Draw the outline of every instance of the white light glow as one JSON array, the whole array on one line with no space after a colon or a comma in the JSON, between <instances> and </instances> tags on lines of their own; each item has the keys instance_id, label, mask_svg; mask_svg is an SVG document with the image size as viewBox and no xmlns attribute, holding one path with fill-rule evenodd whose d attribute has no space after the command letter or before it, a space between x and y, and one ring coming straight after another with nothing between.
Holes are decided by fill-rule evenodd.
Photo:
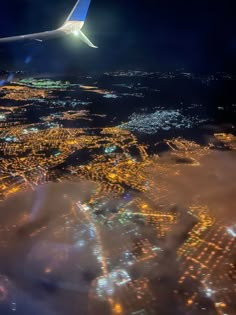
<instances>
[{"instance_id":1,"label":"white light glow","mask_svg":"<svg viewBox=\"0 0 236 315\"><path fill-rule=\"evenodd\" d=\"M206 292L206 296L210 298L211 296L212 298L212 295L214 292L212 289L208 288L204 291Z\"/></svg>"},{"instance_id":2,"label":"white light glow","mask_svg":"<svg viewBox=\"0 0 236 315\"><path fill-rule=\"evenodd\" d=\"M73 33L76 37L77 36L79 35L79 31L78 30L74 30Z\"/></svg>"},{"instance_id":3,"label":"white light glow","mask_svg":"<svg viewBox=\"0 0 236 315\"><path fill-rule=\"evenodd\" d=\"M235 231L231 228L227 228L227 232L233 237L236 237L236 235Z\"/></svg>"}]
</instances>

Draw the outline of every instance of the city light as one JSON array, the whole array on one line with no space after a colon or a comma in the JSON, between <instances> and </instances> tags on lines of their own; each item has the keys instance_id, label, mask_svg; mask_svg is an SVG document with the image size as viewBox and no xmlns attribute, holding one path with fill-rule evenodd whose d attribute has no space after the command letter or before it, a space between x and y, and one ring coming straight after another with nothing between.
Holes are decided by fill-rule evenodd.
<instances>
[{"instance_id":1,"label":"city light","mask_svg":"<svg viewBox=\"0 0 236 315\"><path fill-rule=\"evenodd\" d=\"M236 231L234 231L233 227L231 228L227 228L227 232L233 237L235 238L236 236Z\"/></svg>"},{"instance_id":2,"label":"city light","mask_svg":"<svg viewBox=\"0 0 236 315\"><path fill-rule=\"evenodd\" d=\"M124 99L128 102L131 96L144 102L147 89L142 82L143 77L148 82L154 75L160 80L172 79L173 73L148 73L140 71L118 71L109 74L115 83L108 87L97 79L82 76L78 80L81 84L66 81L38 78L23 79L1 87L0 126L1 175L0 184L0 197L3 207L10 197L27 196L24 206L18 206L14 220L0 223L0 246L5 252L12 239L11 234L23 235L25 242L29 241L33 249L15 250L16 254L27 252L25 273L29 279L38 279L50 287L51 280L59 278L57 286L79 295L80 290L87 293L89 305L107 307L112 314L155 314L162 301L162 295L165 290L162 283L174 274L173 289L170 293L170 301L174 300L187 308L187 313L207 312L206 302L220 314L233 314L231 310L234 302L236 274L233 251L236 244L236 226L234 221L224 217L219 220L217 202L213 206L198 194L189 199L193 187L176 186L184 171L190 176L194 170L199 173L206 159L211 158L216 150L214 142L223 144L232 151L236 150L236 138L233 134L219 133L212 136L211 143L203 145L196 141L172 135L153 144L146 141L145 135L161 130L166 134L173 129L178 130L194 128L203 121L198 117L189 117L184 110L154 108L151 114L145 108L130 115L122 124L118 118L108 122L110 127L102 125L111 114L92 111L96 100L107 106ZM10 280L0 277L0 299L7 299ZM48 191L40 197L41 204L34 197L41 188ZM159 93L159 87L153 84L151 93ZM193 75L185 72L182 76L189 80ZM54 189L60 191L54 203ZM200 108L198 104L192 103L188 106ZM159 146L164 148L164 153L158 151ZM74 36L79 36L79 31L74 31ZM12 304L12 310L16 309L16 305Z\"/></svg>"}]
</instances>

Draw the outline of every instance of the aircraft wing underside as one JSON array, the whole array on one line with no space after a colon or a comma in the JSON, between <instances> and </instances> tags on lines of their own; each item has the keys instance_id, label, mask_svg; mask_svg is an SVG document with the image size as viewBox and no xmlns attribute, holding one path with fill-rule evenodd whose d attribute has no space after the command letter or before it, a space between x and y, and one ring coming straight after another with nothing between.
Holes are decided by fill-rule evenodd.
<instances>
[{"instance_id":1,"label":"aircraft wing underside","mask_svg":"<svg viewBox=\"0 0 236 315\"><path fill-rule=\"evenodd\" d=\"M49 39L66 35L67 34L63 31L59 29L57 29L57 30L41 32L27 35L22 35L18 36L8 37L0 39L0 43L5 42L25 41L29 40L33 40L41 42Z\"/></svg>"}]
</instances>

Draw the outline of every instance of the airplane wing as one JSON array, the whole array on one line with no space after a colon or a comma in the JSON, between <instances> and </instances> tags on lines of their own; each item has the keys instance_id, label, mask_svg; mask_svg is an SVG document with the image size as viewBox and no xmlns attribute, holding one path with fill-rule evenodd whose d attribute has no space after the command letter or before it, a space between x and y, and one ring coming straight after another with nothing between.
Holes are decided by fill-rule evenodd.
<instances>
[{"instance_id":1,"label":"airplane wing","mask_svg":"<svg viewBox=\"0 0 236 315\"><path fill-rule=\"evenodd\" d=\"M86 43L89 47L94 48L99 48L93 44L86 36L81 30L79 33L79 35L80 39Z\"/></svg>"},{"instance_id":2,"label":"airplane wing","mask_svg":"<svg viewBox=\"0 0 236 315\"><path fill-rule=\"evenodd\" d=\"M40 42L65 35L67 34L61 30L57 29L59 30L48 31L37 33L25 35L15 36L3 38L0 38L0 43L5 43L10 42L21 41L34 40Z\"/></svg>"},{"instance_id":3,"label":"airplane wing","mask_svg":"<svg viewBox=\"0 0 236 315\"><path fill-rule=\"evenodd\" d=\"M0 43L5 43L9 42L22 41L33 40L41 42L49 39L63 36L71 34L79 38L83 41L89 46L93 48L97 48L85 35L81 30L84 24L87 14L91 0L78 0L75 5L64 24L59 28L55 30L32 34L16 36L3 38L0 38Z\"/></svg>"}]
</instances>

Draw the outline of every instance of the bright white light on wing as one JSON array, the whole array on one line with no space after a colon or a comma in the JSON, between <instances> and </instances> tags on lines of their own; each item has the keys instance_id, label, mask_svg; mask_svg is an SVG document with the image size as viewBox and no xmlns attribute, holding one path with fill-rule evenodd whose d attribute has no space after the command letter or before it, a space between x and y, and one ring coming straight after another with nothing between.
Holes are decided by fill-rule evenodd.
<instances>
[{"instance_id":1,"label":"bright white light on wing","mask_svg":"<svg viewBox=\"0 0 236 315\"><path fill-rule=\"evenodd\" d=\"M73 33L76 37L77 36L79 35L79 31L78 30L74 30Z\"/></svg>"}]
</instances>

